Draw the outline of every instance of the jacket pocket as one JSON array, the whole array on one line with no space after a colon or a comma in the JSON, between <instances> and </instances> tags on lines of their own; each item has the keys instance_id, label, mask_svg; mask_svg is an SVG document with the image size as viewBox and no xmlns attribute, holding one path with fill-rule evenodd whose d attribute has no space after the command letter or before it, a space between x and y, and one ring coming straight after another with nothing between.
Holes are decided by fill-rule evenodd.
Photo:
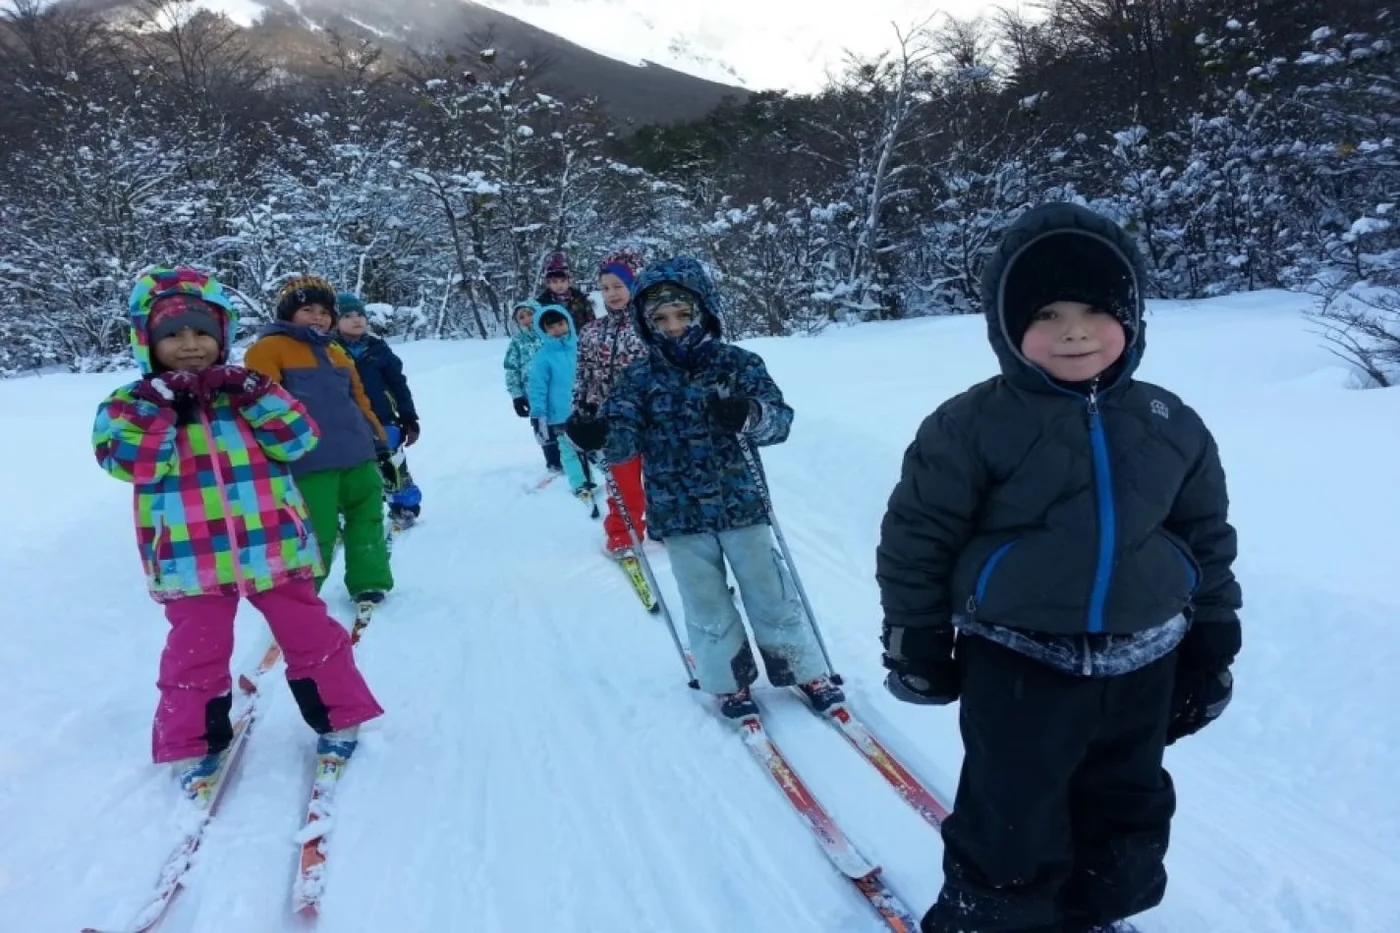
<instances>
[{"instance_id":1,"label":"jacket pocket","mask_svg":"<svg viewBox=\"0 0 1400 933\"><path fill-rule=\"evenodd\" d=\"M1201 580L1202 572L1186 543L1171 533L1163 529L1160 533L1165 538L1179 558L1185 573L1188 587L1187 594L1194 594Z\"/></svg>"},{"instance_id":2,"label":"jacket pocket","mask_svg":"<svg viewBox=\"0 0 1400 933\"><path fill-rule=\"evenodd\" d=\"M281 504L282 508L288 515L297 535L300 546L305 547L308 540L308 532L295 504L290 497L284 495Z\"/></svg>"},{"instance_id":3,"label":"jacket pocket","mask_svg":"<svg viewBox=\"0 0 1400 933\"><path fill-rule=\"evenodd\" d=\"M1020 542L1020 535L997 546L986 559L979 569L974 583L973 590L967 605L967 611L970 616L975 615L978 607L984 603L993 577L998 566L1010 552Z\"/></svg>"}]
</instances>

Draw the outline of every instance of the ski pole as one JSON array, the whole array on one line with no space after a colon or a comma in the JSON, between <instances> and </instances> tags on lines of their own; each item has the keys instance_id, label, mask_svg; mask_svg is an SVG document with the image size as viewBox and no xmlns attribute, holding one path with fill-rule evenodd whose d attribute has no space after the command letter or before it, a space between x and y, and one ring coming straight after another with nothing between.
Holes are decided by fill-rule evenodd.
<instances>
[{"instance_id":1,"label":"ski pole","mask_svg":"<svg viewBox=\"0 0 1400 933\"><path fill-rule=\"evenodd\" d=\"M778 544L782 558L792 579L833 683L843 685L843 678L835 670L807 593L791 557L791 553L775 513L765 473L756 451L752 447L747 437L742 434L736 434L740 449L757 483L769 521Z\"/></svg>"},{"instance_id":2,"label":"ski pole","mask_svg":"<svg viewBox=\"0 0 1400 933\"><path fill-rule=\"evenodd\" d=\"M627 528L633 547L633 552L656 601L660 612L666 623L677 652L686 670L688 687L698 690L700 686L690 659L681 641L672 615L669 610L644 550L643 543L617 483L603 457L599 454L594 456L593 461L603 475L609 495L616 504Z\"/></svg>"}]
</instances>

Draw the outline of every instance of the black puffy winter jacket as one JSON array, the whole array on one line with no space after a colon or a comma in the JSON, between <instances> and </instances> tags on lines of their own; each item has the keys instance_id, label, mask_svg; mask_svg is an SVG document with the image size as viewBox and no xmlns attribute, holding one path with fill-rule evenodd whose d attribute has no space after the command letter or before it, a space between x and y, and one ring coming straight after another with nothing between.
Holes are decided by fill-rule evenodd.
<instances>
[{"instance_id":1,"label":"black puffy winter jacket","mask_svg":"<svg viewBox=\"0 0 1400 933\"><path fill-rule=\"evenodd\" d=\"M1236 625L1241 596L1231 568L1236 554L1236 534L1227 520L1227 486L1214 439L1195 411L1161 387L1132 379L1145 347L1142 292L1135 287L1124 357L1094 389L1059 384L1023 356L1004 320L1002 299L1008 273L1025 247L1042 236L1073 232L1098 238L1113 247L1138 283L1144 280L1140 259L1118 226L1071 204L1032 210L1013 226L983 276L984 311L1002 374L949 400L925 420L905 455L901 478L890 498L877 554L877 574L887 626L950 627L964 620L1042 635L1132 634L1152 629L1183 613L1196 627L1217 622Z\"/></svg>"}]
</instances>

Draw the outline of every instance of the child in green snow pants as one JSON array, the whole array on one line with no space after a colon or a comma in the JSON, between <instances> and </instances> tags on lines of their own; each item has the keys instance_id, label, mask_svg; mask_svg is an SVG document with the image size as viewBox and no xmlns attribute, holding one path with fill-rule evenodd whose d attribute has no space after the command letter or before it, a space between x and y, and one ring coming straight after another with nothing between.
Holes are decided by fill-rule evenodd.
<instances>
[{"instance_id":1,"label":"child in green snow pants","mask_svg":"<svg viewBox=\"0 0 1400 933\"><path fill-rule=\"evenodd\" d=\"M384 545L385 534L382 505L383 485L377 461L370 460L349 468L317 471L297 478L296 483L307 506L312 526L316 533L324 573L314 578L318 593L329 572L338 538L343 542L345 562L345 585L352 596L368 592L388 592L393 586L388 553ZM340 518L343 514L345 523L340 528Z\"/></svg>"}]
</instances>

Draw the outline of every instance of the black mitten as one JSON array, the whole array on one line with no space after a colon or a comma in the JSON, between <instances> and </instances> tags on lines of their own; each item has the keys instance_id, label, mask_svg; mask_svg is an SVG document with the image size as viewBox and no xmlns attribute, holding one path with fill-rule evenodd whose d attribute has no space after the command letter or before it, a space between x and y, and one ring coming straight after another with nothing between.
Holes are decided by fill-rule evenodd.
<instances>
[{"instance_id":1,"label":"black mitten","mask_svg":"<svg viewBox=\"0 0 1400 933\"><path fill-rule=\"evenodd\" d=\"M884 647L883 664L890 672L885 681L886 687L897 700L924 705L944 705L954 702L960 694L960 676L953 656L955 637L952 628L891 626L887 624L881 637Z\"/></svg>"},{"instance_id":2,"label":"black mitten","mask_svg":"<svg viewBox=\"0 0 1400 933\"><path fill-rule=\"evenodd\" d=\"M512 401L515 412L520 418L528 418L530 413L530 408L527 397L514 397Z\"/></svg>"},{"instance_id":3,"label":"black mitten","mask_svg":"<svg viewBox=\"0 0 1400 933\"><path fill-rule=\"evenodd\" d=\"M607 425L604 419L575 413L566 421L565 432L571 441L581 450L590 452L600 450L605 446L607 437Z\"/></svg>"},{"instance_id":4,"label":"black mitten","mask_svg":"<svg viewBox=\"0 0 1400 933\"><path fill-rule=\"evenodd\" d=\"M707 410L711 423L720 430L729 433L740 433L754 414L757 404L754 400L744 397L721 397L717 395L710 399Z\"/></svg>"},{"instance_id":5,"label":"black mitten","mask_svg":"<svg viewBox=\"0 0 1400 933\"><path fill-rule=\"evenodd\" d=\"M1241 627L1237 621L1194 621L1178 650L1178 662L1167 736L1167 744L1200 731L1220 716L1228 706L1233 694L1233 677L1230 668L1241 646Z\"/></svg>"}]
</instances>

